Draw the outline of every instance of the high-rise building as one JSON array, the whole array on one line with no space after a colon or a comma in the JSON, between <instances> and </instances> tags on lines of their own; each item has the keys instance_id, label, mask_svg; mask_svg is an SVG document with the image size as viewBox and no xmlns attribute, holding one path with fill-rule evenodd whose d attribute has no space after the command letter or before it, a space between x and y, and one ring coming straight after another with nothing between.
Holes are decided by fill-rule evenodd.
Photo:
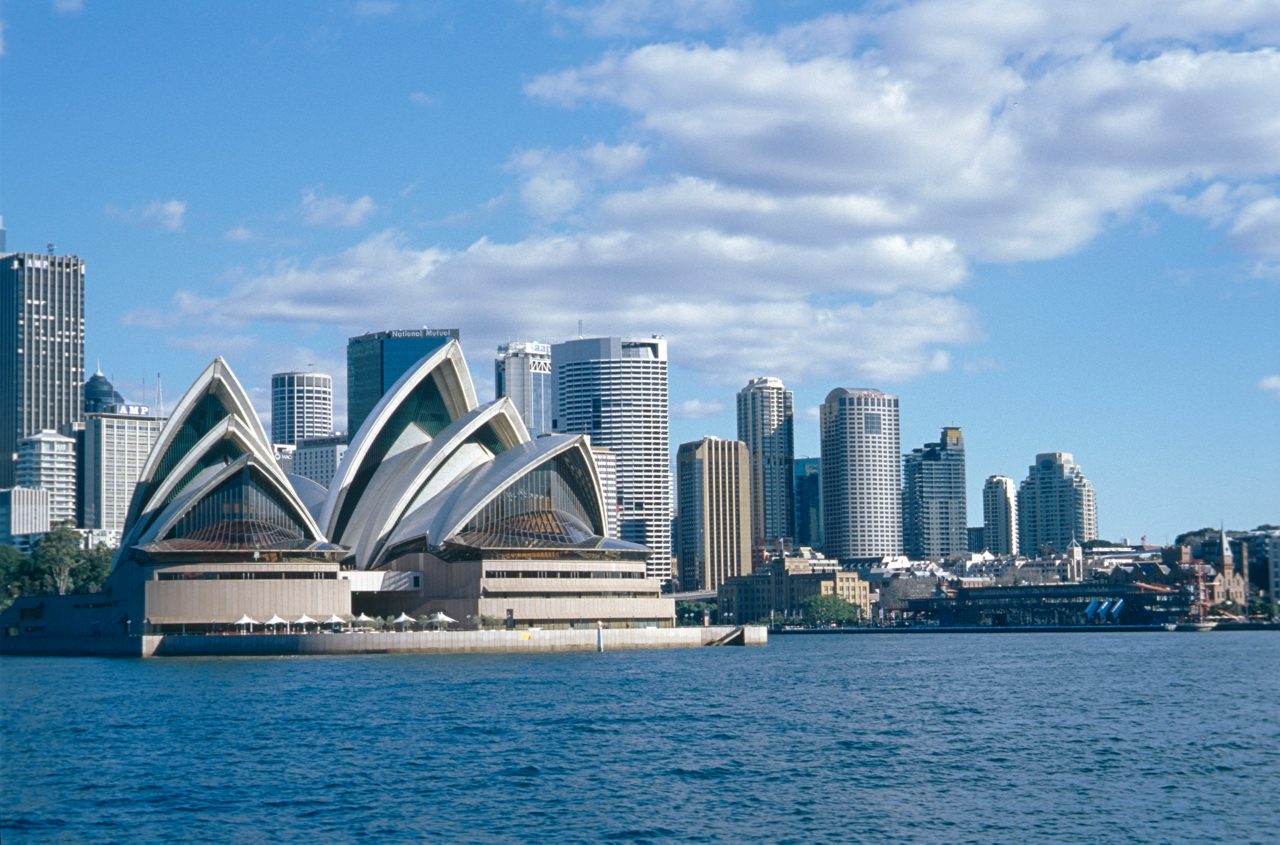
<instances>
[{"instance_id":1,"label":"high-rise building","mask_svg":"<svg viewBox=\"0 0 1280 845\"><path fill-rule=\"evenodd\" d=\"M660 337L641 339L610 337L573 340L551 346L556 390L556 413L552 425L556 432L590 435L592 444L609 448L617 457L619 539L647 546L651 550L647 562L647 575L665 582L671 579L671 502L669 453L668 368L666 340Z\"/></svg>"},{"instance_id":2,"label":"high-rise building","mask_svg":"<svg viewBox=\"0 0 1280 845\"><path fill-rule=\"evenodd\" d=\"M1268 560L1268 594L1272 620L1280 620L1280 530L1269 534L1265 541Z\"/></svg>"},{"instance_id":3,"label":"high-rise building","mask_svg":"<svg viewBox=\"0 0 1280 845\"><path fill-rule=\"evenodd\" d=\"M823 550L827 557L841 559L875 557L901 554L902 544L899 398L877 390L837 388L829 393L821 409L820 425L821 453L821 493L823 512Z\"/></svg>"},{"instance_id":4,"label":"high-rise building","mask_svg":"<svg viewBox=\"0 0 1280 845\"><path fill-rule=\"evenodd\" d=\"M682 444L677 451L677 561L681 590L715 590L729 578L749 574L752 570L750 475L750 456L745 444L740 441L706 437L699 441Z\"/></svg>"},{"instance_id":5,"label":"high-rise building","mask_svg":"<svg viewBox=\"0 0 1280 845\"><path fill-rule=\"evenodd\" d=\"M83 499L83 527L118 532L122 531L136 485L165 421L162 417L151 415L147 406L113 405L121 412L88 414L85 421L83 445L84 481L81 492Z\"/></svg>"},{"instance_id":6,"label":"high-rise building","mask_svg":"<svg viewBox=\"0 0 1280 845\"><path fill-rule=\"evenodd\" d=\"M552 379L551 348L549 344L527 341L500 344L495 362L495 398L509 397L514 403L531 435L535 438L552 432L553 402L554 387Z\"/></svg>"},{"instance_id":7,"label":"high-rise building","mask_svg":"<svg viewBox=\"0 0 1280 845\"><path fill-rule=\"evenodd\" d=\"M986 549L996 555L1015 555L1019 553L1017 487L1014 479L1004 476L994 475L987 478L983 490L984 533L983 538Z\"/></svg>"},{"instance_id":8,"label":"high-rise building","mask_svg":"<svg viewBox=\"0 0 1280 845\"><path fill-rule=\"evenodd\" d=\"M1058 552L1064 551L1072 540L1082 543L1097 538L1097 515L1095 490L1074 461L1071 452L1039 453L1019 489L1017 499L1019 534L1019 546L1023 554L1033 556L1051 550Z\"/></svg>"},{"instance_id":9,"label":"high-rise building","mask_svg":"<svg viewBox=\"0 0 1280 845\"><path fill-rule=\"evenodd\" d=\"M738 439L746 444L750 460L751 531L753 549L762 549L767 540L795 537L795 500L793 466L794 448L793 395L779 379L771 377L753 378L737 395L737 421Z\"/></svg>"},{"instance_id":10,"label":"high-rise building","mask_svg":"<svg viewBox=\"0 0 1280 845\"><path fill-rule=\"evenodd\" d=\"M365 419L385 393L420 360L446 345L450 339L459 340L458 329L424 329L394 330L371 333L349 339L347 350L348 399L347 416L347 435L354 439Z\"/></svg>"},{"instance_id":11,"label":"high-rise building","mask_svg":"<svg viewBox=\"0 0 1280 845\"><path fill-rule=\"evenodd\" d=\"M125 400L99 368L85 383L83 389L83 415L94 413L115 413L118 407L125 404Z\"/></svg>"},{"instance_id":12,"label":"high-rise building","mask_svg":"<svg viewBox=\"0 0 1280 845\"><path fill-rule=\"evenodd\" d=\"M348 442L346 435L332 435L325 437L311 438L299 441L293 453L292 470L293 474L310 479L327 488L335 475L347 450Z\"/></svg>"},{"instance_id":13,"label":"high-rise building","mask_svg":"<svg viewBox=\"0 0 1280 845\"><path fill-rule=\"evenodd\" d=\"M332 377L328 374L313 372L286 372L272 374L272 403L271 434L273 444L296 445L300 440L330 436L333 432L333 392Z\"/></svg>"},{"instance_id":14,"label":"high-rise building","mask_svg":"<svg viewBox=\"0 0 1280 845\"><path fill-rule=\"evenodd\" d=\"M29 552L39 537L49 532L51 528L48 491L20 487L0 489L0 545L14 546L25 552Z\"/></svg>"},{"instance_id":15,"label":"high-rise building","mask_svg":"<svg viewBox=\"0 0 1280 845\"><path fill-rule=\"evenodd\" d=\"M596 463L602 494L606 508L606 517L607 537L619 539L619 516L621 508L618 498L618 466L616 454L608 448L592 445L591 452Z\"/></svg>"},{"instance_id":16,"label":"high-rise building","mask_svg":"<svg viewBox=\"0 0 1280 845\"><path fill-rule=\"evenodd\" d=\"M75 439L49 430L42 430L36 434L19 441L16 473L18 486L44 490L49 493L49 511L51 524L56 526L65 522L75 523L76 511L76 468Z\"/></svg>"},{"instance_id":17,"label":"high-rise building","mask_svg":"<svg viewBox=\"0 0 1280 845\"><path fill-rule=\"evenodd\" d=\"M823 544L822 531L821 487L821 462L819 458L806 457L794 460L795 509L794 509L796 529L795 540L796 545L820 550Z\"/></svg>"},{"instance_id":18,"label":"high-rise building","mask_svg":"<svg viewBox=\"0 0 1280 845\"><path fill-rule=\"evenodd\" d=\"M84 355L84 291L85 263L80 257L13 253L0 258L0 487L13 487L16 477L16 454L19 441L41 431L67 430L82 418Z\"/></svg>"},{"instance_id":19,"label":"high-rise building","mask_svg":"<svg viewBox=\"0 0 1280 845\"><path fill-rule=\"evenodd\" d=\"M964 440L960 428L944 426L938 442L928 443L906 455L903 460L902 516L904 536L904 552L913 559L935 559L968 552Z\"/></svg>"}]
</instances>

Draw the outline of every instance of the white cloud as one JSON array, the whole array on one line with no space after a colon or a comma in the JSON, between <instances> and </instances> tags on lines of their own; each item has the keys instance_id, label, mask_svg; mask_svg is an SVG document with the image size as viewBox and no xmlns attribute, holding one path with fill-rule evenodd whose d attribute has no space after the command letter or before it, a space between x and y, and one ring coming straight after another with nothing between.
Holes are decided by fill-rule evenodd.
<instances>
[{"instance_id":1,"label":"white cloud","mask_svg":"<svg viewBox=\"0 0 1280 845\"><path fill-rule=\"evenodd\" d=\"M53 0L53 7L55 12L59 14L77 14L83 11L84 5L84 0Z\"/></svg>"},{"instance_id":2,"label":"white cloud","mask_svg":"<svg viewBox=\"0 0 1280 845\"><path fill-rule=\"evenodd\" d=\"M547 9L552 15L581 27L588 34L602 37L640 35L663 28L671 28L683 31L700 31L736 23L745 13L747 4L745 0L599 0L587 3L563 3L554 1L547 4Z\"/></svg>"},{"instance_id":3,"label":"white cloud","mask_svg":"<svg viewBox=\"0 0 1280 845\"><path fill-rule=\"evenodd\" d=\"M236 242L248 242L254 240L257 236L247 227L242 224L224 232L223 237L226 240Z\"/></svg>"},{"instance_id":4,"label":"white cloud","mask_svg":"<svg viewBox=\"0 0 1280 845\"><path fill-rule=\"evenodd\" d=\"M304 219L310 225L327 227L352 228L363 224L367 218L377 210L376 202L367 194L349 202L345 197L321 195L315 188L303 192L300 208Z\"/></svg>"},{"instance_id":5,"label":"white cloud","mask_svg":"<svg viewBox=\"0 0 1280 845\"><path fill-rule=\"evenodd\" d=\"M1257 383L1257 389L1273 393L1280 397L1280 375L1271 375L1263 378Z\"/></svg>"},{"instance_id":6,"label":"white cloud","mask_svg":"<svg viewBox=\"0 0 1280 845\"><path fill-rule=\"evenodd\" d=\"M394 14L400 10L402 4L396 0L357 0L354 6L354 11L358 16L375 17L388 16Z\"/></svg>"},{"instance_id":7,"label":"white cloud","mask_svg":"<svg viewBox=\"0 0 1280 845\"><path fill-rule=\"evenodd\" d=\"M435 105L437 102L437 98L422 91L414 91L409 93L409 99L413 104L426 107Z\"/></svg>"},{"instance_id":8,"label":"white cloud","mask_svg":"<svg viewBox=\"0 0 1280 845\"><path fill-rule=\"evenodd\" d=\"M130 225L170 232L182 232L188 205L186 201L175 199L169 200L154 200L142 206L127 208L120 208L109 204L105 209L105 213L108 218L122 221Z\"/></svg>"},{"instance_id":9,"label":"white cloud","mask_svg":"<svg viewBox=\"0 0 1280 845\"><path fill-rule=\"evenodd\" d=\"M708 418L721 413L725 408L725 403L717 400L710 400L690 399L679 403L672 410L672 416L678 419L695 420Z\"/></svg>"},{"instance_id":10,"label":"white cloud","mask_svg":"<svg viewBox=\"0 0 1280 845\"><path fill-rule=\"evenodd\" d=\"M0 19L0 56L5 55L5 31L7 27L7 23Z\"/></svg>"}]
</instances>

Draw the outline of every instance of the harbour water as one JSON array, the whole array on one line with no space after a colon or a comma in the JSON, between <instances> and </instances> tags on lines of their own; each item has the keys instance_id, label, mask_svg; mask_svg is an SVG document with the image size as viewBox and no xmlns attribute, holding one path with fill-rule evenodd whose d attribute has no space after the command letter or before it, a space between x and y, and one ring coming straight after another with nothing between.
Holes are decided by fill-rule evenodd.
<instances>
[{"instance_id":1,"label":"harbour water","mask_svg":"<svg viewBox=\"0 0 1280 845\"><path fill-rule=\"evenodd\" d=\"M1061 634L843 637L779 636L764 648L718 648L611 653L153 659L0 658L0 838L5 842L593 842L1276 842L1280 835L1280 633Z\"/></svg>"}]
</instances>

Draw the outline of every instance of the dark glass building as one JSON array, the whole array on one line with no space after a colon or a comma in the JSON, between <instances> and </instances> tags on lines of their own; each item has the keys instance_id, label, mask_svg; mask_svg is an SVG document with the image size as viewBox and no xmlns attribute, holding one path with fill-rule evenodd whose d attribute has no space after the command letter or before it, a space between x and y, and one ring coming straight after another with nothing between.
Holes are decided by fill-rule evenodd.
<instances>
[{"instance_id":1,"label":"dark glass building","mask_svg":"<svg viewBox=\"0 0 1280 845\"><path fill-rule=\"evenodd\" d=\"M797 458L793 463L794 471L796 545L810 547L818 550L822 548L822 526L820 458Z\"/></svg>"},{"instance_id":2,"label":"dark glass building","mask_svg":"<svg viewBox=\"0 0 1280 845\"><path fill-rule=\"evenodd\" d=\"M420 360L446 345L451 340L458 340L460 336L458 329L424 329L394 330L367 334L349 339L347 353L347 435L353 438L370 412L393 385Z\"/></svg>"}]
</instances>

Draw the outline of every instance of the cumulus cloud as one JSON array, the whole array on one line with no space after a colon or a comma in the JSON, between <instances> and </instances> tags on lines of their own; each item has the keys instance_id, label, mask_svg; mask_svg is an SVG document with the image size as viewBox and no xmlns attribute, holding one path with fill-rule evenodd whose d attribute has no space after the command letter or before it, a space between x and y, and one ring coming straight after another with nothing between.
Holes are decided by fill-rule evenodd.
<instances>
[{"instance_id":1,"label":"cumulus cloud","mask_svg":"<svg viewBox=\"0 0 1280 845\"><path fill-rule=\"evenodd\" d=\"M670 339L673 360L732 386L764 369L796 382L815 376L867 383L892 382L950 368L955 350L984 337L980 321L961 295L974 263L1051 259L1081 248L1100 232L1156 203L1210 221L1231 246L1275 267L1280 223L1280 49L1280 21L1270 3L1017 3L994 0L931 0L912 4L871 4L865 12L826 16L768 34L746 34L715 43L686 40L639 44L528 81L526 95L553 108L613 108L622 118L614 137L589 138L576 147L517 151L505 164L530 225L525 234L454 249L419 244L390 229L333 254L242 274L218 297L179 294L176 313L235 326L263 320L336 325L354 330L413 323L468 326L468 340L488 345L516 336L566 337L579 317L609 333L662 333ZM739 21L737 4L600 3L552 6L555 15L599 34L706 25L689 16L702 8L716 25ZM360 225L376 208L370 197L353 200L304 194L303 215L315 225ZM983 359L959 366L984 370Z\"/></svg>"},{"instance_id":2,"label":"cumulus cloud","mask_svg":"<svg viewBox=\"0 0 1280 845\"><path fill-rule=\"evenodd\" d=\"M1259 390L1273 393L1280 398L1280 375L1271 375L1263 378L1259 381L1257 386Z\"/></svg>"},{"instance_id":3,"label":"cumulus cloud","mask_svg":"<svg viewBox=\"0 0 1280 845\"><path fill-rule=\"evenodd\" d=\"M182 232L188 205L186 201L174 199L168 200L154 200L142 206L124 208L108 205L105 210L106 216L135 226L169 232Z\"/></svg>"},{"instance_id":4,"label":"cumulus cloud","mask_svg":"<svg viewBox=\"0 0 1280 845\"><path fill-rule=\"evenodd\" d=\"M421 91L414 91L409 94L409 99L413 104L426 107L436 105L437 99L433 96Z\"/></svg>"},{"instance_id":5,"label":"cumulus cloud","mask_svg":"<svg viewBox=\"0 0 1280 845\"><path fill-rule=\"evenodd\" d=\"M254 240L257 236L247 227L242 224L225 231L222 237L226 240L234 242L248 242Z\"/></svg>"},{"instance_id":6,"label":"cumulus cloud","mask_svg":"<svg viewBox=\"0 0 1280 845\"><path fill-rule=\"evenodd\" d=\"M84 5L83 0L53 0L53 7L55 12L59 14L77 14L83 11Z\"/></svg>"},{"instance_id":7,"label":"cumulus cloud","mask_svg":"<svg viewBox=\"0 0 1280 845\"><path fill-rule=\"evenodd\" d=\"M363 224L367 218L377 210L376 202L367 194L349 202L345 197L321 195L315 188L303 192L300 208L304 219L309 225L326 227L353 228Z\"/></svg>"}]
</instances>

